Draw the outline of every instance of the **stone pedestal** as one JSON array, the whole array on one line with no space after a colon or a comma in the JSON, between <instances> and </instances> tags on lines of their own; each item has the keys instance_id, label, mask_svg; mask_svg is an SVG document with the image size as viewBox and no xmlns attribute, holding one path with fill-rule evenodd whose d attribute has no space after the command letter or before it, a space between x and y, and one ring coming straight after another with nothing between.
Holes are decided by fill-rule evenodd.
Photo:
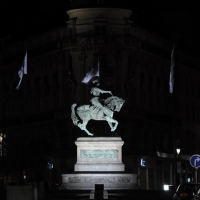
<instances>
[{"instance_id":1,"label":"stone pedestal","mask_svg":"<svg viewBox=\"0 0 200 200\"><path fill-rule=\"evenodd\" d=\"M104 190L127 189L138 189L137 178L137 174L124 173L124 165L122 162L122 146L124 143L120 137L79 137L75 143L77 146L77 161L74 169L75 173L71 174L62 174L62 183L59 189L76 190L94 190L95 184L104 184Z\"/></svg>"},{"instance_id":2,"label":"stone pedestal","mask_svg":"<svg viewBox=\"0 0 200 200\"><path fill-rule=\"evenodd\" d=\"M74 143L77 145L77 162L75 165L74 171L76 172L80 171L78 172L93 172L91 171L99 172L111 171L110 172L124 171L124 165L122 162L122 146L124 143L120 137L92 137L90 138L86 137L82 137L77 139L78 140Z\"/></svg>"},{"instance_id":3,"label":"stone pedestal","mask_svg":"<svg viewBox=\"0 0 200 200\"><path fill-rule=\"evenodd\" d=\"M104 189L107 190L126 189L137 189L139 188L137 182L137 175L128 173L79 173L73 174L63 174L62 177L62 184L60 188L60 189L75 190L94 190L95 186L95 184L104 184Z\"/></svg>"}]
</instances>

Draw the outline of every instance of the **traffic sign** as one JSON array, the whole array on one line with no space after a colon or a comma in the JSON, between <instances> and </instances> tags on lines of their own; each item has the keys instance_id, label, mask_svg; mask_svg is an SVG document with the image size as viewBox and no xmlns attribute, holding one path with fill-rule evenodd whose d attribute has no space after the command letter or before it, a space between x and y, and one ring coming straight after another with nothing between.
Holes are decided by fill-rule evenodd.
<instances>
[{"instance_id":1,"label":"traffic sign","mask_svg":"<svg viewBox=\"0 0 200 200\"><path fill-rule=\"evenodd\" d=\"M200 155L195 155L197 154L193 155L190 159L190 164L194 167L196 168L200 167Z\"/></svg>"}]
</instances>

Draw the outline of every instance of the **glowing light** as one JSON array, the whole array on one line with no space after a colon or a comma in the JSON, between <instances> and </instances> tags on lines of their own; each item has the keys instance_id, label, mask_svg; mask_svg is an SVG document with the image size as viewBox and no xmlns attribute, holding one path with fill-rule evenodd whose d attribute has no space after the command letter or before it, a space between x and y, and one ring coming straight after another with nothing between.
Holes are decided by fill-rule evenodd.
<instances>
[{"instance_id":1,"label":"glowing light","mask_svg":"<svg viewBox=\"0 0 200 200\"><path fill-rule=\"evenodd\" d=\"M141 166L145 167L146 165L146 161L142 159L141 160L140 162Z\"/></svg>"},{"instance_id":2,"label":"glowing light","mask_svg":"<svg viewBox=\"0 0 200 200\"><path fill-rule=\"evenodd\" d=\"M178 155L179 153L180 155L180 151L181 151L178 147L176 150Z\"/></svg>"},{"instance_id":3,"label":"glowing light","mask_svg":"<svg viewBox=\"0 0 200 200\"><path fill-rule=\"evenodd\" d=\"M163 187L165 191L169 190L169 185L164 185Z\"/></svg>"},{"instance_id":4,"label":"glowing light","mask_svg":"<svg viewBox=\"0 0 200 200\"><path fill-rule=\"evenodd\" d=\"M49 169L53 169L53 164L52 163L48 163L47 166Z\"/></svg>"}]
</instances>

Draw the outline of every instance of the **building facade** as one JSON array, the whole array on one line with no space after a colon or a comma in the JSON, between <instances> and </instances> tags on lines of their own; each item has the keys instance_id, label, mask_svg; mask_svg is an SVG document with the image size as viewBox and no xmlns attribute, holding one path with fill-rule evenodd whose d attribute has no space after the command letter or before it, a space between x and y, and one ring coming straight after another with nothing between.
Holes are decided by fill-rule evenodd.
<instances>
[{"instance_id":1,"label":"building facade","mask_svg":"<svg viewBox=\"0 0 200 200\"><path fill-rule=\"evenodd\" d=\"M193 54L185 49L177 47L175 55L176 70L175 77L176 95L169 93L169 78L171 58L171 53L173 46L173 42L135 26L131 18L132 11L124 7L106 5L103 1L97 1L95 5L86 0L84 5L77 1L72 1L72 8L66 12L69 18L65 26L48 31L23 40L13 42L7 39L2 39L3 48L1 53L0 118L0 151L3 156L2 140L10 134L23 132L30 135L39 134L53 149L51 162L54 164L51 173L52 184L61 184L60 174L73 172L74 165L76 161L76 147L74 143L77 138L87 134L72 124L71 116L71 107L72 103L89 104L91 83L85 84L81 82L85 75L97 62L100 58L100 80L102 88L109 90L115 95L124 98L125 102L120 112L113 115L120 122L117 131L124 141L123 152L123 160L127 172L138 174L138 183L142 189L162 189L164 184L174 185L174 173L177 160L174 156L175 144L178 140L181 147L181 171L178 176L180 181L194 181L194 170L190 165L188 158L194 154L198 154L200 150L198 143L200 136L200 107L198 102L200 97L199 70L200 60ZM89 122L88 127L97 136L105 136L109 130L106 122ZM22 83L19 90L15 89L19 80L18 71L22 63L26 51L28 56L28 74L23 76Z\"/></svg>"}]
</instances>

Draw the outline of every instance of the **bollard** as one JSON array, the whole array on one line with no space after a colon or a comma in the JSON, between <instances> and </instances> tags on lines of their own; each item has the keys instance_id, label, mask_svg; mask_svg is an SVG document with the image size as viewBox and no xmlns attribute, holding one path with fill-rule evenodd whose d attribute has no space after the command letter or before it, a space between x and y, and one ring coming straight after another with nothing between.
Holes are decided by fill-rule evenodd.
<instances>
[{"instance_id":1,"label":"bollard","mask_svg":"<svg viewBox=\"0 0 200 200\"><path fill-rule=\"evenodd\" d=\"M104 191L104 184L95 184L95 199L103 199Z\"/></svg>"}]
</instances>

